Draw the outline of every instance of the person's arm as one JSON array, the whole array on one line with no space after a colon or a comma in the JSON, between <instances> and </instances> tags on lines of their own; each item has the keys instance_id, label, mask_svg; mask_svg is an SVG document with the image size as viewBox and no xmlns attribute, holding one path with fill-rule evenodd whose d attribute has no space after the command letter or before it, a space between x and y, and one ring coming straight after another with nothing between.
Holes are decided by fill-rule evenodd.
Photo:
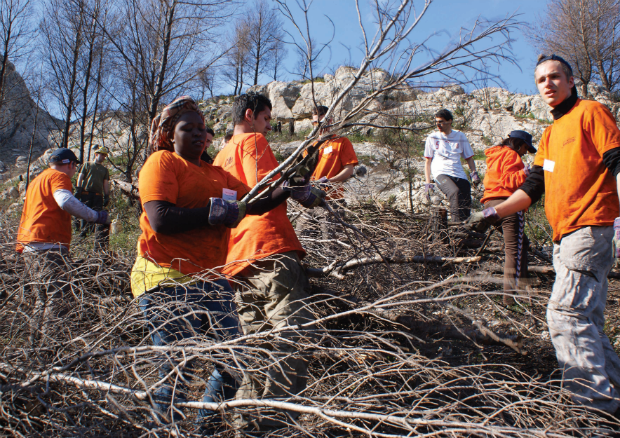
<instances>
[{"instance_id":1,"label":"person's arm","mask_svg":"<svg viewBox=\"0 0 620 438\"><path fill-rule=\"evenodd\" d=\"M153 200L145 203L144 208L152 228L156 233L167 234L173 234L185 232L204 227L210 226L209 221L209 216L211 212L211 203L204 207L196 208L184 208L178 207L174 204L166 201ZM246 215L261 215L271 210L279 205L289 197L289 194L279 187L272 192L270 196L259 200L254 203L247 206Z\"/></svg>"},{"instance_id":2,"label":"person's arm","mask_svg":"<svg viewBox=\"0 0 620 438\"><path fill-rule=\"evenodd\" d=\"M476 167L475 162L473 158L473 156L472 156L468 158L467 157L466 161L470 170L471 174L472 173L476 172Z\"/></svg>"},{"instance_id":3,"label":"person's arm","mask_svg":"<svg viewBox=\"0 0 620 438\"><path fill-rule=\"evenodd\" d=\"M110 184L108 179L107 179L103 181L103 185L104 195L109 196L110 192Z\"/></svg>"},{"instance_id":4,"label":"person's arm","mask_svg":"<svg viewBox=\"0 0 620 438\"><path fill-rule=\"evenodd\" d=\"M282 187L277 187L270 195L269 197L261 198L253 203L248 205L246 215L261 215L275 208L287 200L290 196L290 192L282 189Z\"/></svg>"},{"instance_id":5,"label":"person's arm","mask_svg":"<svg viewBox=\"0 0 620 438\"><path fill-rule=\"evenodd\" d=\"M426 184L430 184L432 182L431 179L431 166L432 158L425 157L425 176Z\"/></svg>"},{"instance_id":6,"label":"person's arm","mask_svg":"<svg viewBox=\"0 0 620 438\"><path fill-rule=\"evenodd\" d=\"M329 178L327 182L333 183L340 182L344 182L350 178L353 174L355 166L354 164L350 164L344 166L343 170L333 177Z\"/></svg>"},{"instance_id":7,"label":"person's arm","mask_svg":"<svg viewBox=\"0 0 620 438\"><path fill-rule=\"evenodd\" d=\"M528 194L523 190L519 189L514 193L505 201L498 205L494 207L497 214L500 218L502 218L523 210L529 208L532 203L532 200Z\"/></svg>"},{"instance_id":8,"label":"person's arm","mask_svg":"<svg viewBox=\"0 0 620 438\"><path fill-rule=\"evenodd\" d=\"M108 213L104 211L98 212L88 207L77 199L69 190L60 189L53 192L53 196L56 202L61 209L76 217L88 221L86 222L107 223Z\"/></svg>"},{"instance_id":9,"label":"person's arm","mask_svg":"<svg viewBox=\"0 0 620 438\"><path fill-rule=\"evenodd\" d=\"M605 152L602 157L604 163L607 168L611 171L615 178L617 183L617 190L619 198L619 204L620 202L620 147L612 149Z\"/></svg>"}]
</instances>

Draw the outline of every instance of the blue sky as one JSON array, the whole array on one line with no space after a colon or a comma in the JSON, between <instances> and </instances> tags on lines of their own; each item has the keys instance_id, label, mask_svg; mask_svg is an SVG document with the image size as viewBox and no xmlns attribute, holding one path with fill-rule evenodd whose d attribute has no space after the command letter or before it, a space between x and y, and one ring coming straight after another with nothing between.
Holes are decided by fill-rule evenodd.
<instances>
[{"instance_id":1,"label":"blue sky","mask_svg":"<svg viewBox=\"0 0 620 438\"><path fill-rule=\"evenodd\" d=\"M421 41L429 35L436 34L428 43L431 48L437 50L443 49L451 36L457 35L461 27L469 27L478 17L490 20L501 18L513 13L520 14L517 18L521 22L532 23L543 13L546 6L546 0L434 0L411 37L415 41ZM341 65L351 58L354 65L359 65L361 54L359 47L361 35L355 10L354 0L314 0L311 7L310 22L311 32L320 42L327 42L331 36L334 28L324 15L328 15L335 24L335 34L330 46L330 52L323 57L321 65L328 72L332 66ZM512 34L514 41L512 48L521 71L515 65L508 63L493 67L495 73L499 74L509 91L528 93L535 93L532 73L537 54L526 37L527 27ZM360 0L364 16L370 17L369 0ZM288 69L293 70L294 58L291 48L287 65ZM296 32L289 22L285 20L284 28L292 33ZM284 74L283 80L295 79L292 75ZM263 78L263 83L268 82L269 78ZM423 4L423 1L417 0L416 4ZM351 56L345 47L350 47Z\"/></svg>"}]
</instances>

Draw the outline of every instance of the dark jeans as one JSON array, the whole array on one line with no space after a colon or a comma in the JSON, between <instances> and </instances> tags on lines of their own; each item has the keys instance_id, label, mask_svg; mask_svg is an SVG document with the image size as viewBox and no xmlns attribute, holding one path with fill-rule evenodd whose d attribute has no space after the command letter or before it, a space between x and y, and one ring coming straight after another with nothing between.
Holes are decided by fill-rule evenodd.
<instances>
[{"instance_id":1,"label":"dark jeans","mask_svg":"<svg viewBox=\"0 0 620 438\"><path fill-rule=\"evenodd\" d=\"M514 290L519 288L528 284L528 258L527 253L529 246L529 241L524 231L525 223L524 212L522 211L503 218L494 226L502 232L504 238L505 248L504 281L504 290ZM484 204L484 208L494 207L504 202L506 198L490 200ZM504 302L508 303L513 300L506 296Z\"/></svg>"},{"instance_id":2,"label":"dark jeans","mask_svg":"<svg viewBox=\"0 0 620 438\"><path fill-rule=\"evenodd\" d=\"M471 186L468 180L445 175L440 175L435 179L438 186L448 199L450 206L451 220L454 222L460 222L465 220L470 216L471 202Z\"/></svg>"},{"instance_id":3,"label":"dark jeans","mask_svg":"<svg viewBox=\"0 0 620 438\"><path fill-rule=\"evenodd\" d=\"M139 304L148 322L153 345L164 346L182 342L192 338L198 343L205 336L219 342L240 336L234 301L234 295L227 280L219 280L212 283L202 282L193 285L164 288L145 293L139 297ZM172 399L173 391L178 401L187 400L187 380L183 374L193 374L193 363L189 362L179 369L179 376L170 373L178 363L170 352L159 366L159 378L168 380L153 393L159 402L157 408L162 412L166 412ZM239 385L233 376L225 370L222 365L216 364L215 368L208 380L202 402L214 402L233 398ZM207 410L200 410L199 417L204 417L214 412ZM174 412L173 417L178 421L181 417L178 412Z\"/></svg>"},{"instance_id":4,"label":"dark jeans","mask_svg":"<svg viewBox=\"0 0 620 438\"><path fill-rule=\"evenodd\" d=\"M96 224L90 223L82 219L80 222L80 230L81 228L80 236L85 237L88 233L95 232L95 249L102 249L107 250L109 245L109 225L101 224ZM76 196L76 198L89 207L96 211L100 211L103 210L103 195L99 193L82 190Z\"/></svg>"}]
</instances>

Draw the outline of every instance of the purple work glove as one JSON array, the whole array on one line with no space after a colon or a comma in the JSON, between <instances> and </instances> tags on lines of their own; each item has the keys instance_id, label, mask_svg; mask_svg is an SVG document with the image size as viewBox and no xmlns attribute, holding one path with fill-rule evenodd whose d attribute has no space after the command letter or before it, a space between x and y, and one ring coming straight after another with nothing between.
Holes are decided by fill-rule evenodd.
<instances>
[{"instance_id":1,"label":"purple work glove","mask_svg":"<svg viewBox=\"0 0 620 438\"><path fill-rule=\"evenodd\" d=\"M324 199L326 195L324 191L314 188L309 185L299 186L289 186L287 180L282 186L283 189L291 193L291 198L297 201L303 206L307 208L313 208L324 203Z\"/></svg>"},{"instance_id":2,"label":"purple work glove","mask_svg":"<svg viewBox=\"0 0 620 438\"><path fill-rule=\"evenodd\" d=\"M527 178L528 176L529 178L530 173L530 169L531 170L529 165L525 165L523 171L524 169L524 172Z\"/></svg>"},{"instance_id":3,"label":"purple work glove","mask_svg":"<svg viewBox=\"0 0 620 438\"><path fill-rule=\"evenodd\" d=\"M97 218L94 222L94 223L99 224L109 225L111 223L108 212L104 210L100 211L97 211Z\"/></svg>"},{"instance_id":4,"label":"purple work glove","mask_svg":"<svg viewBox=\"0 0 620 438\"><path fill-rule=\"evenodd\" d=\"M430 196L431 192L435 190L435 184L433 183L425 183L424 187L425 189L425 194L428 198Z\"/></svg>"},{"instance_id":5,"label":"purple work glove","mask_svg":"<svg viewBox=\"0 0 620 438\"><path fill-rule=\"evenodd\" d=\"M210 225L224 225L230 228L235 228L245 216L246 212L246 203L238 201L228 201L221 198L210 198L210 208L208 221Z\"/></svg>"},{"instance_id":6,"label":"purple work glove","mask_svg":"<svg viewBox=\"0 0 620 438\"><path fill-rule=\"evenodd\" d=\"M478 186L481 182L481 181L477 172L478 171L474 171L472 172L471 173L471 179L474 186Z\"/></svg>"},{"instance_id":7,"label":"purple work glove","mask_svg":"<svg viewBox=\"0 0 620 438\"><path fill-rule=\"evenodd\" d=\"M329 187L330 182L328 178L324 176L317 180L320 189L324 191L326 191Z\"/></svg>"},{"instance_id":8,"label":"purple work glove","mask_svg":"<svg viewBox=\"0 0 620 438\"><path fill-rule=\"evenodd\" d=\"M616 260L620 258L620 217L619 217L614 220L613 231L614 229L614 234L612 242L612 246L613 256Z\"/></svg>"},{"instance_id":9,"label":"purple work glove","mask_svg":"<svg viewBox=\"0 0 620 438\"><path fill-rule=\"evenodd\" d=\"M466 226L477 232L484 233L490 226L495 224L500 218L496 211L493 207L490 207L481 211L473 213L466 222Z\"/></svg>"}]
</instances>

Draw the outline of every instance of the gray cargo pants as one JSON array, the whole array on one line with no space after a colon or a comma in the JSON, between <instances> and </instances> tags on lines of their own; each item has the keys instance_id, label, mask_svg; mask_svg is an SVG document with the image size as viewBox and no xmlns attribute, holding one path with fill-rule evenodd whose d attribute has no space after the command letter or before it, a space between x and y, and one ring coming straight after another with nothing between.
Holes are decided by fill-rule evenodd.
<instances>
[{"instance_id":1,"label":"gray cargo pants","mask_svg":"<svg viewBox=\"0 0 620 438\"><path fill-rule=\"evenodd\" d=\"M307 308L307 303L309 284L296 252L286 252L254 263L252 267L243 272L244 276L235 277L241 286L237 288L237 309L244 334L251 334L314 321L314 316ZM304 334L294 329L282 331L272 337L266 337L260 346L271 353L267 360L275 359L266 370L260 363L250 367L244 374L243 381L236 395L236 399L253 399L281 397L288 397L299 393L305 389L307 378L307 362L299 355L295 344ZM261 417L253 420L245 416L239 416L235 422L237 427L243 428L250 422L258 429L282 426L282 423L273 419L272 414L263 411Z\"/></svg>"},{"instance_id":2,"label":"gray cargo pants","mask_svg":"<svg viewBox=\"0 0 620 438\"><path fill-rule=\"evenodd\" d=\"M584 227L562 238L560 244L555 244L553 257L556 277L547 311L547 318L551 339L554 345L559 366L563 371L564 386L571 392L574 401L583 405L613 413L620 405L620 361L607 336L603 333L605 308L608 286L607 277L613 262L611 245L613 234L613 227Z\"/></svg>"}]
</instances>

